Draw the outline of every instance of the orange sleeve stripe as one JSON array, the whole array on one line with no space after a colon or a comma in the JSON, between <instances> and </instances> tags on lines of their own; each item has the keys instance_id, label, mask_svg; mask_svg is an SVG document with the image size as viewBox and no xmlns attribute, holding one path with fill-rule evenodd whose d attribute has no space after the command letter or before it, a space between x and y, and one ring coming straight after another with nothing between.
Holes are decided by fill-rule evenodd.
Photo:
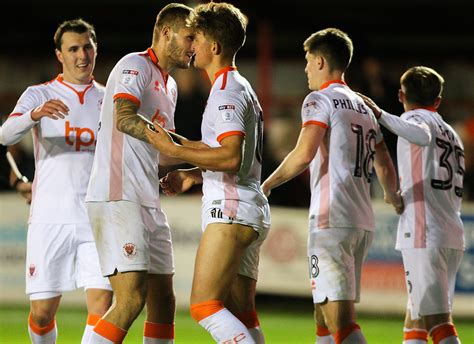
<instances>
[{"instance_id":1,"label":"orange sleeve stripe","mask_svg":"<svg viewBox=\"0 0 474 344\"><path fill-rule=\"evenodd\" d=\"M139 107L141 103L139 99L136 97L130 94L126 93L118 93L114 95L113 98L114 101L120 98L128 99L129 100L137 104L138 104Z\"/></svg>"},{"instance_id":2,"label":"orange sleeve stripe","mask_svg":"<svg viewBox=\"0 0 474 344\"><path fill-rule=\"evenodd\" d=\"M166 324L156 323L145 321L144 330L144 337L152 338L157 339L173 339L175 338L174 331L174 324Z\"/></svg>"},{"instance_id":3,"label":"orange sleeve stripe","mask_svg":"<svg viewBox=\"0 0 474 344\"><path fill-rule=\"evenodd\" d=\"M445 323L440 325L431 330L430 335L433 339L433 343L438 343L444 339L451 336L458 336L457 332L453 324L449 323Z\"/></svg>"},{"instance_id":4,"label":"orange sleeve stripe","mask_svg":"<svg viewBox=\"0 0 474 344\"><path fill-rule=\"evenodd\" d=\"M220 135L217 137L217 141L220 143L224 138L231 136L239 135L240 136L244 136L245 138L245 133L240 131L231 131L224 133Z\"/></svg>"},{"instance_id":5,"label":"orange sleeve stripe","mask_svg":"<svg viewBox=\"0 0 474 344\"><path fill-rule=\"evenodd\" d=\"M324 326L318 325L317 324L317 328L316 332L317 336L323 337L321 336L326 336L330 335L330 332L328 328Z\"/></svg>"},{"instance_id":6,"label":"orange sleeve stripe","mask_svg":"<svg viewBox=\"0 0 474 344\"><path fill-rule=\"evenodd\" d=\"M302 127L305 127L309 125L316 125L326 129L330 127L326 124L322 122L311 120L309 121L308 121L304 123L303 123Z\"/></svg>"},{"instance_id":7,"label":"orange sleeve stripe","mask_svg":"<svg viewBox=\"0 0 474 344\"><path fill-rule=\"evenodd\" d=\"M202 320L223 309L224 309L223 303L221 301L217 300L210 300L212 301L208 301L197 304L191 305L191 309L190 310L192 318L196 320L198 322Z\"/></svg>"},{"instance_id":8,"label":"orange sleeve stripe","mask_svg":"<svg viewBox=\"0 0 474 344\"><path fill-rule=\"evenodd\" d=\"M240 313L236 314L236 317L249 329L257 327L260 325L259 321L258 316L255 310L244 313Z\"/></svg>"},{"instance_id":9,"label":"orange sleeve stripe","mask_svg":"<svg viewBox=\"0 0 474 344\"><path fill-rule=\"evenodd\" d=\"M87 319L87 325L94 326L97 324L97 323L101 318L102 317L96 314L88 314Z\"/></svg>"},{"instance_id":10,"label":"orange sleeve stripe","mask_svg":"<svg viewBox=\"0 0 474 344\"><path fill-rule=\"evenodd\" d=\"M9 118L12 117L22 116L24 114L20 113L13 113L8 116Z\"/></svg>"},{"instance_id":11,"label":"orange sleeve stripe","mask_svg":"<svg viewBox=\"0 0 474 344\"><path fill-rule=\"evenodd\" d=\"M408 340L419 339L421 340L428 341L428 335L427 331L421 330L409 330L411 331L404 332L403 341Z\"/></svg>"},{"instance_id":12,"label":"orange sleeve stripe","mask_svg":"<svg viewBox=\"0 0 474 344\"><path fill-rule=\"evenodd\" d=\"M94 328L94 332L95 332L101 336L113 342L114 343L122 343L125 336L126 336L127 332L126 330L122 329L107 321L103 319L100 319Z\"/></svg>"},{"instance_id":13,"label":"orange sleeve stripe","mask_svg":"<svg viewBox=\"0 0 474 344\"><path fill-rule=\"evenodd\" d=\"M29 315L28 322L31 329L34 333L40 336L47 334L55 328L55 319L54 319L47 325L43 327L38 326L33 320L32 317L31 312Z\"/></svg>"}]
</instances>

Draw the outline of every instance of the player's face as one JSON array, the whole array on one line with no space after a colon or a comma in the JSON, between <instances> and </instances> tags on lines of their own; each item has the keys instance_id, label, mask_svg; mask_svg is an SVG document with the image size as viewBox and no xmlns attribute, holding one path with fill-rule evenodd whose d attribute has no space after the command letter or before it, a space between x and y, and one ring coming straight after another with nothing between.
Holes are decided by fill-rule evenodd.
<instances>
[{"instance_id":1,"label":"player's face","mask_svg":"<svg viewBox=\"0 0 474 344\"><path fill-rule=\"evenodd\" d=\"M213 42L207 39L205 35L201 32L196 32L192 46L192 48L195 54L194 63L195 68L204 69L212 62L212 52Z\"/></svg>"},{"instance_id":2,"label":"player's face","mask_svg":"<svg viewBox=\"0 0 474 344\"><path fill-rule=\"evenodd\" d=\"M97 47L92 38L89 32L79 34L74 32L65 32L62 37L62 41L61 50L56 50L57 59L62 63L63 69L63 77L65 81L77 84L88 84L91 80L97 54Z\"/></svg>"},{"instance_id":3,"label":"player's face","mask_svg":"<svg viewBox=\"0 0 474 344\"><path fill-rule=\"evenodd\" d=\"M308 52L307 52L305 56L307 63L305 68L305 72L307 75L308 81L308 85L309 89L313 91L319 89L319 85L316 77L318 68L317 67L317 60L316 56Z\"/></svg>"},{"instance_id":4,"label":"player's face","mask_svg":"<svg viewBox=\"0 0 474 344\"><path fill-rule=\"evenodd\" d=\"M189 28L180 28L177 32L173 32L172 36L167 48L168 55L172 65L179 68L188 68L191 62L193 54L191 47L194 38L193 31Z\"/></svg>"}]
</instances>

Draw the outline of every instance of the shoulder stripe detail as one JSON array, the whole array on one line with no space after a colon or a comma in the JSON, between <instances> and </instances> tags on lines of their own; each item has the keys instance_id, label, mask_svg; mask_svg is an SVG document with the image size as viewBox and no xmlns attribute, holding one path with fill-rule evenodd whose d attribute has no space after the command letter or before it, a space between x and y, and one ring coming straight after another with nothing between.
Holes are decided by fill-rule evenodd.
<instances>
[{"instance_id":1,"label":"shoulder stripe detail","mask_svg":"<svg viewBox=\"0 0 474 344\"><path fill-rule=\"evenodd\" d=\"M114 101L120 98L125 99L127 99L137 104L138 104L139 107L141 103L139 99L136 97L130 94L126 93L118 93L114 95L113 98Z\"/></svg>"},{"instance_id":2,"label":"shoulder stripe detail","mask_svg":"<svg viewBox=\"0 0 474 344\"><path fill-rule=\"evenodd\" d=\"M9 118L12 117L16 117L21 116L24 114L22 113L13 113L8 116Z\"/></svg>"},{"instance_id":3,"label":"shoulder stripe detail","mask_svg":"<svg viewBox=\"0 0 474 344\"><path fill-rule=\"evenodd\" d=\"M316 125L326 129L330 127L326 124L322 122L318 121L310 120L311 121L304 122L302 126L303 127L305 127L309 125Z\"/></svg>"},{"instance_id":4,"label":"shoulder stripe detail","mask_svg":"<svg viewBox=\"0 0 474 344\"><path fill-rule=\"evenodd\" d=\"M245 137L245 133L241 131L230 131L221 134L217 137L217 141L220 143L223 139L230 136L234 136L237 135Z\"/></svg>"}]
</instances>

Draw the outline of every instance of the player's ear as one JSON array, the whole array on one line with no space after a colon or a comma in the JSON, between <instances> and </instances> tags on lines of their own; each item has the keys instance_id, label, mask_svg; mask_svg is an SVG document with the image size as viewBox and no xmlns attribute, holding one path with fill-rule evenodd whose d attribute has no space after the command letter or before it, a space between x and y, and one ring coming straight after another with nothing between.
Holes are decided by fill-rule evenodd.
<instances>
[{"instance_id":1,"label":"player's ear","mask_svg":"<svg viewBox=\"0 0 474 344\"><path fill-rule=\"evenodd\" d=\"M442 99L442 97L440 96L438 96L435 101L433 105L435 109L438 109L439 105L440 106Z\"/></svg>"},{"instance_id":2,"label":"player's ear","mask_svg":"<svg viewBox=\"0 0 474 344\"><path fill-rule=\"evenodd\" d=\"M405 97L405 95L403 91L401 90L403 89L399 89L398 94L398 98L399 102L403 104Z\"/></svg>"},{"instance_id":3,"label":"player's ear","mask_svg":"<svg viewBox=\"0 0 474 344\"><path fill-rule=\"evenodd\" d=\"M319 55L318 54L315 58L316 62L316 65L318 69L319 70L323 69L326 63L326 62L323 56Z\"/></svg>"},{"instance_id":4,"label":"player's ear","mask_svg":"<svg viewBox=\"0 0 474 344\"><path fill-rule=\"evenodd\" d=\"M55 53L57 58L60 63L63 63L64 61L61 51L57 49L55 49Z\"/></svg>"},{"instance_id":5,"label":"player's ear","mask_svg":"<svg viewBox=\"0 0 474 344\"><path fill-rule=\"evenodd\" d=\"M211 50L214 55L220 55L222 52L222 47L219 42L214 41L212 44L212 46Z\"/></svg>"},{"instance_id":6,"label":"player's ear","mask_svg":"<svg viewBox=\"0 0 474 344\"><path fill-rule=\"evenodd\" d=\"M165 25L161 30L161 35L166 38L165 39L169 41L171 38L172 34L171 30L172 31L171 27Z\"/></svg>"}]
</instances>

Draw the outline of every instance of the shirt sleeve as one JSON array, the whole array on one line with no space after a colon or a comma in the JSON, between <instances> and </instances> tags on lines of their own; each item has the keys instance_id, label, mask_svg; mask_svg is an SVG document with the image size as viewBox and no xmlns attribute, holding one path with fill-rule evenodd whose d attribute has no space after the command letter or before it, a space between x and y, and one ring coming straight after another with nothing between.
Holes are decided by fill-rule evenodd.
<instances>
[{"instance_id":1,"label":"shirt sleeve","mask_svg":"<svg viewBox=\"0 0 474 344\"><path fill-rule=\"evenodd\" d=\"M226 137L236 135L245 136L245 118L246 108L244 99L239 94L235 92L224 90L213 93L212 100L208 106L211 106L210 110L212 111L215 122L214 124L216 139L219 143Z\"/></svg>"},{"instance_id":2,"label":"shirt sleeve","mask_svg":"<svg viewBox=\"0 0 474 344\"><path fill-rule=\"evenodd\" d=\"M124 98L128 99L136 103L140 106L143 93L150 81L151 75L150 67L144 57L139 55L131 56L123 59L118 66L116 83L115 86L113 99Z\"/></svg>"},{"instance_id":3,"label":"shirt sleeve","mask_svg":"<svg viewBox=\"0 0 474 344\"><path fill-rule=\"evenodd\" d=\"M425 123L420 115L413 112L409 112L404 114L400 117L395 116L383 111L379 121L383 125L392 132L410 142L420 146L425 146L429 144L431 140L431 133L428 125Z\"/></svg>"},{"instance_id":4,"label":"shirt sleeve","mask_svg":"<svg viewBox=\"0 0 474 344\"><path fill-rule=\"evenodd\" d=\"M301 111L302 123L303 128L308 125L317 125L326 128L330 127L330 116L332 111L328 105L326 99L315 91L307 95L303 103Z\"/></svg>"},{"instance_id":5,"label":"shirt sleeve","mask_svg":"<svg viewBox=\"0 0 474 344\"><path fill-rule=\"evenodd\" d=\"M12 145L20 141L26 133L37 124L40 122L38 121L34 121L31 117L31 111L39 106L46 101L39 92L36 91L32 88L28 88L20 97L14 109L2 127L2 132L1 143L5 145Z\"/></svg>"}]
</instances>

